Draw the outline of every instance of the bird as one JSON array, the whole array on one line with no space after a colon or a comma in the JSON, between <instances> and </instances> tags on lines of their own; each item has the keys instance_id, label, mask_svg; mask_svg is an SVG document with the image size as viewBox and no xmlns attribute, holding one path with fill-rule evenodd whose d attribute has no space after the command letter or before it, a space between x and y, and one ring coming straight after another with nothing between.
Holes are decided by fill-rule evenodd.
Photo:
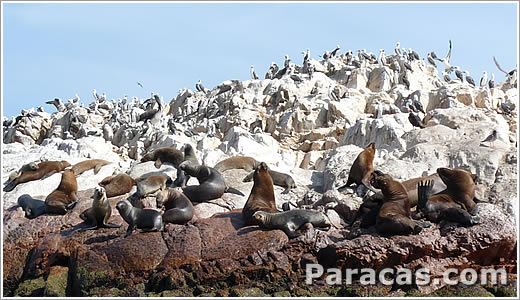
<instances>
[{"instance_id":1,"label":"bird","mask_svg":"<svg viewBox=\"0 0 520 300\"><path fill-rule=\"evenodd\" d=\"M396 55L401 56L402 52L401 54L400 46L400 42L398 41L394 50L396 54Z\"/></svg>"},{"instance_id":2,"label":"bird","mask_svg":"<svg viewBox=\"0 0 520 300\"><path fill-rule=\"evenodd\" d=\"M463 73L461 72L459 67L457 65L455 68L455 73L456 77L460 79L461 82L463 82Z\"/></svg>"},{"instance_id":3,"label":"bird","mask_svg":"<svg viewBox=\"0 0 520 300\"><path fill-rule=\"evenodd\" d=\"M101 101L105 101L106 99L106 94L104 91L103 93L99 100Z\"/></svg>"},{"instance_id":4,"label":"bird","mask_svg":"<svg viewBox=\"0 0 520 300\"><path fill-rule=\"evenodd\" d=\"M438 59L438 58L434 51L433 51L430 53L432 58L434 59Z\"/></svg>"},{"instance_id":5,"label":"bird","mask_svg":"<svg viewBox=\"0 0 520 300\"><path fill-rule=\"evenodd\" d=\"M141 86L139 87L143 88L143 86L140 82L136 82L138 86Z\"/></svg>"},{"instance_id":6,"label":"bird","mask_svg":"<svg viewBox=\"0 0 520 300\"><path fill-rule=\"evenodd\" d=\"M385 63L385 54L384 49L380 49L379 56L377 59L378 63L383 66Z\"/></svg>"},{"instance_id":7,"label":"bird","mask_svg":"<svg viewBox=\"0 0 520 300\"><path fill-rule=\"evenodd\" d=\"M451 56L452 46L451 40L449 40L449 51L447 55L444 59L436 59L443 63L444 67L445 65L445 70L451 72L452 68L452 67L449 62Z\"/></svg>"},{"instance_id":8,"label":"bird","mask_svg":"<svg viewBox=\"0 0 520 300\"><path fill-rule=\"evenodd\" d=\"M492 73L491 78L488 83L489 88L492 89L494 88L494 77L495 79L494 73Z\"/></svg>"},{"instance_id":9,"label":"bird","mask_svg":"<svg viewBox=\"0 0 520 300\"><path fill-rule=\"evenodd\" d=\"M498 62L494 56L493 57L495 64L499 70L506 74L506 76L514 82L516 80L516 76L517 70L516 68L509 72L507 72L501 68Z\"/></svg>"},{"instance_id":10,"label":"bird","mask_svg":"<svg viewBox=\"0 0 520 300\"><path fill-rule=\"evenodd\" d=\"M485 71L483 71L483 75L480 80L480 87L484 87L487 85L488 75L487 77L487 72Z\"/></svg>"},{"instance_id":11,"label":"bird","mask_svg":"<svg viewBox=\"0 0 520 300\"><path fill-rule=\"evenodd\" d=\"M310 57L310 49L308 48L306 52L302 52L303 55L304 53L304 62L308 61L308 60Z\"/></svg>"},{"instance_id":12,"label":"bird","mask_svg":"<svg viewBox=\"0 0 520 300\"><path fill-rule=\"evenodd\" d=\"M330 99L334 101L339 101L339 99L337 95L335 93L331 84L328 89L328 94Z\"/></svg>"},{"instance_id":13,"label":"bird","mask_svg":"<svg viewBox=\"0 0 520 300\"><path fill-rule=\"evenodd\" d=\"M93 95L95 100L99 100L99 96L96 90L97 89L93 89Z\"/></svg>"},{"instance_id":14,"label":"bird","mask_svg":"<svg viewBox=\"0 0 520 300\"><path fill-rule=\"evenodd\" d=\"M65 110L65 107L63 103L60 98L56 98L53 100L45 102L47 104L51 104L55 106L57 110L57 111L61 112Z\"/></svg>"},{"instance_id":15,"label":"bird","mask_svg":"<svg viewBox=\"0 0 520 300\"><path fill-rule=\"evenodd\" d=\"M406 75L406 73L404 73L404 77L403 75L402 80L404 84L407 88L408 90L410 87L410 83Z\"/></svg>"},{"instance_id":16,"label":"bird","mask_svg":"<svg viewBox=\"0 0 520 300\"><path fill-rule=\"evenodd\" d=\"M475 87L475 83L472 77L470 76L468 71L465 71L466 79L467 82L474 87Z\"/></svg>"},{"instance_id":17,"label":"bird","mask_svg":"<svg viewBox=\"0 0 520 300\"><path fill-rule=\"evenodd\" d=\"M290 76L291 79L296 82L303 82L303 80L297 75L294 74Z\"/></svg>"},{"instance_id":18,"label":"bird","mask_svg":"<svg viewBox=\"0 0 520 300\"><path fill-rule=\"evenodd\" d=\"M414 93L412 98L412 102L416 110L417 110L425 114L425 112L422 104L419 100L418 94Z\"/></svg>"},{"instance_id":19,"label":"bird","mask_svg":"<svg viewBox=\"0 0 520 300\"><path fill-rule=\"evenodd\" d=\"M432 54L428 54L427 57L428 62L435 67L437 67L434 60L431 55Z\"/></svg>"},{"instance_id":20,"label":"bird","mask_svg":"<svg viewBox=\"0 0 520 300\"><path fill-rule=\"evenodd\" d=\"M412 59L419 60L420 58L417 52L413 51L410 47L409 50L409 55L410 55L414 58Z\"/></svg>"},{"instance_id":21,"label":"bird","mask_svg":"<svg viewBox=\"0 0 520 300\"><path fill-rule=\"evenodd\" d=\"M404 65L406 69L411 70L409 71L413 72L412 68L410 64L411 63L408 63L405 59L403 62L403 66Z\"/></svg>"},{"instance_id":22,"label":"bird","mask_svg":"<svg viewBox=\"0 0 520 300\"><path fill-rule=\"evenodd\" d=\"M289 56L290 55L285 55L284 68L290 67L289 66L291 60Z\"/></svg>"},{"instance_id":23,"label":"bird","mask_svg":"<svg viewBox=\"0 0 520 300\"><path fill-rule=\"evenodd\" d=\"M327 60L331 56L329 51L325 51L323 55L322 56L323 59Z\"/></svg>"},{"instance_id":24,"label":"bird","mask_svg":"<svg viewBox=\"0 0 520 300\"><path fill-rule=\"evenodd\" d=\"M425 128L425 126L421 120L417 115L412 112L414 111L410 109L409 112L409 116L408 118L410 122L414 127Z\"/></svg>"},{"instance_id":25,"label":"bird","mask_svg":"<svg viewBox=\"0 0 520 300\"><path fill-rule=\"evenodd\" d=\"M451 80L450 76L448 75L446 71L442 71L443 77L443 78L445 81L445 82L449 83Z\"/></svg>"},{"instance_id":26,"label":"bird","mask_svg":"<svg viewBox=\"0 0 520 300\"><path fill-rule=\"evenodd\" d=\"M498 133L496 129L494 129L490 135L485 139L482 141L480 145L483 146L483 143L488 142L494 144L498 137Z\"/></svg>"},{"instance_id":27,"label":"bird","mask_svg":"<svg viewBox=\"0 0 520 300\"><path fill-rule=\"evenodd\" d=\"M333 57L335 57L340 49L340 47L338 44L337 47L329 54Z\"/></svg>"},{"instance_id":28,"label":"bird","mask_svg":"<svg viewBox=\"0 0 520 300\"><path fill-rule=\"evenodd\" d=\"M258 80L259 78L256 73L254 69L254 65L251 65L251 71L250 69L251 74L251 78L254 80Z\"/></svg>"},{"instance_id":29,"label":"bird","mask_svg":"<svg viewBox=\"0 0 520 300\"><path fill-rule=\"evenodd\" d=\"M197 91L201 92L205 92L205 89L201 82L200 78L195 86Z\"/></svg>"}]
</instances>

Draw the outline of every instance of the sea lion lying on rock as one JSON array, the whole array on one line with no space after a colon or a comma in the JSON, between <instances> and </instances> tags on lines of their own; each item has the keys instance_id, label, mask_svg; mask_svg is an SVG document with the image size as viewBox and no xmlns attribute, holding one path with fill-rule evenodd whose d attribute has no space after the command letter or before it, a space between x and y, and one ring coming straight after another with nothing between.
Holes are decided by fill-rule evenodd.
<instances>
[{"instance_id":1,"label":"sea lion lying on rock","mask_svg":"<svg viewBox=\"0 0 520 300\"><path fill-rule=\"evenodd\" d=\"M165 147L163 148L159 148L153 151L148 153L142 157L141 162L154 161L155 163L155 167L158 168L164 163L167 162L171 164L177 168L181 162L182 163L184 159L183 153L179 150L172 148Z\"/></svg>"},{"instance_id":2,"label":"sea lion lying on rock","mask_svg":"<svg viewBox=\"0 0 520 300\"><path fill-rule=\"evenodd\" d=\"M55 173L60 172L71 165L66 161L46 161L38 163L38 168L35 170L31 170L24 172L6 185L3 190L5 192L9 192L13 190L18 184L40 179L48 177Z\"/></svg>"},{"instance_id":3,"label":"sea lion lying on rock","mask_svg":"<svg viewBox=\"0 0 520 300\"><path fill-rule=\"evenodd\" d=\"M12 172L9 176L9 182L20 176L23 172L29 171L33 171L38 169L38 165L36 162L32 162L22 166L18 171Z\"/></svg>"},{"instance_id":4,"label":"sea lion lying on rock","mask_svg":"<svg viewBox=\"0 0 520 300\"><path fill-rule=\"evenodd\" d=\"M106 192L106 196L109 198L125 194L130 192L132 188L137 182L130 176L124 173L116 175L109 176L104 179L98 184L104 188Z\"/></svg>"},{"instance_id":5,"label":"sea lion lying on rock","mask_svg":"<svg viewBox=\"0 0 520 300\"><path fill-rule=\"evenodd\" d=\"M108 161L100 159L94 159L90 160L86 160L78 163L73 166L72 169L73 170L75 175L78 176L82 174L84 172L91 169L94 169L94 174L97 174L101 168L102 167L104 166L113 163Z\"/></svg>"},{"instance_id":6,"label":"sea lion lying on rock","mask_svg":"<svg viewBox=\"0 0 520 300\"><path fill-rule=\"evenodd\" d=\"M217 163L214 167L217 171L222 172L231 169L243 169L247 171L254 171L260 163L253 158L246 156L234 156Z\"/></svg>"},{"instance_id":7,"label":"sea lion lying on rock","mask_svg":"<svg viewBox=\"0 0 520 300\"><path fill-rule=\"evenodd\" d=\"M269 173L273 181L273 184L278 186L285 187L288 189L296 188L296 185L294 179L288 174L283 173L272 170L269 170ZM246 176L243 180L243 182L249 182L253 181L254 172L252 172Z\"/></svg>"},{"instance_id":8,"label":"sea lion lying on rock","mask_svg":"<svg viewBox=\"0 0 520 300\"><path fill-rule=\"evenodd\" d=\"M445 168L438 168L437 172L444 183L448 187L440 193L430 196L433 186L432 182L425 183L423 182L418 185L418 190L419 198L417 207L424 215L429 220L433 222L438 222L445 220L459 223L463 225L474 225L480 223L480 217L470 215L475 213L476 203L474 202L475 196L475 184L477 179L476 175L464 170L451 169Z\"/></svg>"},{"instance_id":9,"label":"sea lion lying on rock","mask_svg":"<svg viewBox=\"0 0 520 300\"><path fill-rule=\"evenodd\" d=\"M45 213L45 202L41 200L37 199L34 198L27 194L24 194L19 197L17 201L18 205L23 209L25 213L25 217L32 219L37 217Z\"/></svg>"},{"instance_id":10,"label":"sea lion lying on rock","mask_svg":"<svg viewBox=\"0 0 520 300\"><path fill-rule=\"evenodd\" d=\"M57 189L47 196L45 200L45 211L48 213L61 214L65 214L75 206L78 200L77 193L78 187L75 174L71 169L68 169L63 172L61 181Z\"/></svg>"},{"instance_id":11,"label":"sea lion lying on rock","mask_svg":"<svg viewBox=\"0 0 520 300\"><path fill-rule=\"evenodd\" d=\"M327 216L321 212L313 210L308 210L296 209L282 212L272 213L261 211L257 211L252 216L260 227L270 229L280 229L284 231L290 239L301 235L296 232L299 228L308 223L312 224L315 227L325 227L330 228L331 224Z\"/></svg>"}]
</instances>

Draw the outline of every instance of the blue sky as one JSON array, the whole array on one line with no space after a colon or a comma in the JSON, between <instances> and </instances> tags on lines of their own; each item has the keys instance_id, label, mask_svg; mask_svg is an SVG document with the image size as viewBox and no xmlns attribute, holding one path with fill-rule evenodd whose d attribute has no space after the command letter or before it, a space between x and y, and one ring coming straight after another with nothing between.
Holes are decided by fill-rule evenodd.
<instances>
[{"instance_id":1,"label":"blue sky","mask_svg":"<svg viewBox=\"0 0 520 300\"><path fill-rule=\"evenodd\" d=\"M288 54L294 62L301 64L303 51L310 47L312 57L317 59L326 50L333 50L338 43L342 53L348 50L366 49L377 54L381 47L391 54L398 40L404 48L413 48L422 57L432 50L440 57L447 55L449 38L453 43L451 62L468 71L478 81L483 71L494 72L498 83L504 79L503 73L497 70L491 57L495 55L503 68L509 71L517 65L517 5L513 3L469 3L447 4L373 3L367 4L345 3L245 3L241 4L199 3L190 4L174 3L147 4L139 3L64 3L24 4L3 2L3 67L2 114L8 117L19 114L21 109L42 106L49 112L55 112L54 107L43 103L56 97L66 101L77 92L85 105L93 100L92 89L107 93L107 99L137 96L141 98L148 97L152 91L161 94L168 103L184 87L192 89L199 78L210 89L227 79L249 80L251 63L262 79L272 60L282 66L284 54ZM137 85L136 81L142 82L144 90Z\"/></svg>"}]
</instances>

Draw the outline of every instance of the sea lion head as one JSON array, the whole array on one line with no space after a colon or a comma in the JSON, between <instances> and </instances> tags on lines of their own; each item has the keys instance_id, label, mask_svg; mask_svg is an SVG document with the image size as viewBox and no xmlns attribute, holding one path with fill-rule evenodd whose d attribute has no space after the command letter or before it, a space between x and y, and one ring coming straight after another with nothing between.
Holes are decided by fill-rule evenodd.
<instances>
[{"instance_id":1,"label":"sea lion head","mask_svg":"<svg viewBox=\"0 0 520 300\"><path fill-rule=\"evenodd\" d=\"M157 208L162 208L163 206L168 193L168 190L164 190L157 193L156 198L156 204Z\"/></svg>"},{"instance_id":2,"label":"sea lion head","mask_svg":"<svg viewBox=\"0 0 520 300\"><path fill-rule=\"evenodd\" d=\"M258 224L265 224L265 223L267 220L267 216L265 212L261 211L258 211L253 214L253 218L257 223Z\"/></svg>"},{"instance_id":3,"label":"sea lion head","mask_svg":"<svg viewBox=\"0 0 520 300\"><path fill-rule=\"evenodd\" d=\"M446 185L449 189L456 189L474 187L478 177L470 172L464 170L458 169L438 168L437 173L441 179Z\"/></svg>"},{"instance_id":4,"label":"sea lion head","mask_svg":"<svg viewBox=\"0 0 520 300\"><path fill-rule=\"evenodd\" d=\"M193 149L191 145L189 144L185 144L184 149L184 153L185 157L188 156L192 155L193 153Z\"/></svg>"},{"instance_id":5,"label":"sea lion head","mask_svg":"<svg viewBox=\"0 0 520 300\"><path fill-rule=\"evenodd\" d=\"M253 177L253 178L255 182L259 182L261 176L262 177L266 175L266 174L270 176L268 170L269 172L269 168L265 162L260 162L262 163L259 163L255 170Z\"/></svg>"},{"instance_id":6,"label":"sea lion head","mask_svg":"<svg viewBox=\"0 0 520 300\"><path fill-rule=\"evenodd\" d=\"M370 184L375 188L379 189L383 189L384 187L388 185L389 180L388 175L380 176L378 176L374 174L372 177L371 181L370 179Z\"/></svg>"},{"instance_id":7,"label":"sea lion head","mask_svg":"<svg viewBox=\"0 0 520 300\"><path fill-rule=\"evenodd\" d=\"M369 149L370 148L374 150L376 149L375 146L375 142L371 142L365 149Z\"/></svg>"},{"instance_id":8,"label":"sea lion head","mask_svg":"<svg viewBox=\"0 0 520 300\"><path fill-rule=\"evenodd\" d=\"M94 191L93 198L93 199L98 200L105 198L106 198L106 192L104 188L102 187L96 187Z\"/></svg>"},{"instance_id":9,"label":"sea lion head","mask_svg":"<svg viewBox=\"0 0 520 300\"><path fill-rule=\"evenodd\" d=\"M38 168L38 164L36 162L32 162L28 164L29 171L30 170L37 170Z\"/></svg>"},{"instance_id":10,"label":"sea lion head","mask_svg":"<svg viewBox=\"0 0 520 300\"><path fill-rule=\"evenodd\" d=\"M129 204L124 201L119 201L116 206L116 208L119 212L121 215L121 213L126 211L130 208L132 207Z\"/></svg>"}]
</instances>

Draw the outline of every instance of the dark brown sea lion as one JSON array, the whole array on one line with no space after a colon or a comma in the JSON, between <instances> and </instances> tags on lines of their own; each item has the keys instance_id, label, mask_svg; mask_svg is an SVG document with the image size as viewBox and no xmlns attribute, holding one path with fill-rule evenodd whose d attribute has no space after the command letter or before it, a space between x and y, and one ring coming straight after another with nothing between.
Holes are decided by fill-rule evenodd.
<instances>
[{"instance_id":1,"label":"dark brown sea lion","mask_svg":"<svg viewBox=\"0 0 520 300\"><path fill-rule=\"evenodd\" d=\"M97 174L101 168L105 165L111 164L112 162L100 159L94 159L90 160L86 160L78 163L73 166L72 169L77 177L78 176L80 175L84 172L91 169L94 169L94 174Z\"/></svg>"},{"instance_id":2,"label":"dark brown sea lion","mask_svg":"<svg viewBox=\"0 0 520 300\"><path fill-rule=\"evenodd\" d=\"M25 213L25 217L32 219L37 217L45 213L45 202L41 200L37 199L35 199L29 195L27 194L23 194L25 195L20 196L17 201L18 205L23 209Z\"/></svg>"},{"instance_id":3,"label":"dark brown sea lion","mask_svg":"<svg viewBox=\"0 0 520 300\"><path fill-rule=\"evenodd\" d=\"M152 209L143 209L135 207L128 203L124 201L117 202L116 208L121 216L128 224L128 228L125 237L130 236L135 229L139 228L146 232L158 231L162 231L164 227L163 221L160 212Z\"/></svg>"},{"instance_id":4,"label":"dark brown sea lion","mask_svg":"<svg viewBox=\"0 0 520 300\"><path fill-rule=\"evenodd\" d=\"M81 213L79 217L86 222L94 226L83 229L86 230L91 230L103 227L108 228L118 228L122 226L108 223L112 210L105 191L104 187L97 187L94 192L92 206Z\"/></svg>"},{"instance_id":5,"label":"dark brown sea lion","mask_svg":"<svg viewBox=\"0 0 520 300\"><path fill-rule=\"evenodd\" d=\"M156 199L157 208L161 208L164 206L165 210L162 216L163 222L168 223L181 224L185 224L193 218L194 213L194 209L192 204L188 197L182 193L174 189L167 189L162 191L157 194Z\"/></svg>"},{"instance_id":6,"label":"dark brown sea lion","mask_svg":"<svg viewBox=\"0 0 520 300\"><path fill-rule=\"evenodd\" d=\"M4 187L4 192L8 192L13 190L18 184L40 179L53 175L55 173L60 172L71 165L66 161L46 161L38 163L38 169L24 172L18 177L16 178Z\"/></svg>"},{"instance_id":7,"label":"dark brown sea lion","mask_svg":"<svg viewBox=\"0 0 520 300\"><path fill-rule=\"evenodd\" d=\"M223 172L230 169L243 169L247 171L252 171L256 169L256 168L259 164L259 162L254 159L254 158L246 156L234 156L217 163L214 168L219 172Z\"/></svg>"},{"instance_id":8,"label":"dark brown sea lion","mask_svg":"<svg viewBox=\"0 0 520 300\"><path fill-rule=\"evenodd\" d=\"M407 192L404 186L400 183L391 179L387 176L377 176L377 175L372 178L371 182L374 187L381 189L384 197L384 201L378 213L376 220L376 229L379 234L388 234L392 235L397 234L402 234L419 233L423 228L415 221L411 219L410 203L409 201Z\"/></svg>"},{"instance_id":9,"label":"dark brown sea lion","mask_svg":"<svg viewBox=\"0 0 520 300\"><path fill-rule=\"evenodd\" d=\"M202 202L219 198L228 190L223 176L216 169L201 165L195 165L182 163L180 167L187 175L196 177L199 182L199 186L187 186L182 192L193 202Z\"/></svg>"},{"instance_id":10,"label":"dark brown sea lion","mask_svg":"<svg viewBox=\"0 0 520 300\"><path fill-rule=\"evenodd\" d=\"M269 169L266 163L262 162L256 167L253 178L254 182L251 192L247 201L242 210L242 215L245 225L257 225L257 220L253 218L253 214L258 211L262 211L270 213L274 213L278 212L276 206L273 183L272 179L269 173Z\"/></svg>"},{"instance_id":11,"label":"dark brown sea lion","mask_svg":"<svg viewBox=\"0 0 520 300\"><path fill-rule=\"evenodd\" d=\"M176 167L178 167L180 163L182 163L184 159L184 154L179 150L172 148L165 147L163 148L159 148L155 150L144 155L140 162L155 161L155 167L158 168L164 163L169 163Z\"/></svg>"},{"instance_id":12,"label":"dark brown sea lion","mask_svg":"<svg viewBox=\"0 0 520 300\"><path fill-rule=\"evenodd\" d=\"M47 213L61 214L65 214L71 209L75 206L78 200L77 195L77 190L78 188L76 178L74 172L70 169L68 169L63 172L61 181L57 189L47 196L45 200L45 209Z\"/></svg>"},{"instance_id":13,"label":"dark brown sea lion","mask_svg":"<svg viewBox=\"0 0 520 300\"><path fill-rule=\"evenodd\" d=\"M346 184L339 189L349 187L353 183L358 185L362 184L368 189L374 192L378 192L370 185L370 180L374 171L373 165L373 161L375 154L375 143L370 143L357 157L353 163L350 169L348 179Z\"/></svg>"},{"instance_id":14,"label":"dark brown sea lion","mask_svg":"<svg viewBox=\"0 0 520 300\"><path fill-rule=\"evenodd\" d=\"M296 209L282 212L272 213L262 211L258 211L254 213L252 217L260 227L271 229L280 229L284 231L290 239L300 235L296 231L305 224L309 223L316 227L326 227L330 228L331 224L327 216L321 212L314 210L308 210Z\"/></svg>"},{"instance_id":15,"label":"dark brown sea lion","mask_svg":"<svg viewBox=\"0 0 520 300\"><path fill-rule=\"evenodd\" d=\"M98 184L104 188L106 192L106 196L109 198L125 194L130 192L132 188L136 183L134 179L128 175L124 173L116 175L109 176L104 179Z\"/></svg>"},{"instance_id":16,"label":"dark brown sea lion","mask_svg":"<svg viewBox=\"0 0 520 300\"><path fill-rule=\"evenodd\" d=\"M283 173L272 170L269 170L269 173L273 181L273 184L276 185L290 189L292 188L296 188L296 185L294 179L288 174ZM254 172L252 172L246 176L243 180L243 182L248 182L252 181L254 176Z\"/></svg>"},{"instance_id":17,"label":"dark brown sea lion","mask_svg":"<svg viewBox=\"0 0 520 300\"><path fill-rule=\"evenodd\" d=\"M442 220L457 222L463 225L474 225L480 223L480 218L476 216L472 216L475 212L476 205L474 201L475 197L475 188L477 177L468 171L444 168L438 168L437 172L444 183L446 184L447 188L438 194L431 196L432 183L427 184L421 183L418 187L419 199L417 208L425 215L427 219L433 222L438 222Z\"/></svg>"},{"instance_id":18,"label":"dark brown sea lion","mask_svg":"<svg viewBox=\"0 0 520 300\"><path fill-rule=\"evenodd\" d=\"M183 163L187 163L197 165L199 165L199 162L193 149L191 145L189 144L185 144L184 149L184 159ZM185 174L185 172L179 168L177 168L177 176L173 184L174 186L178 187L185 188L190 178L190 176Z\"/></svg>"}]
</instances>

